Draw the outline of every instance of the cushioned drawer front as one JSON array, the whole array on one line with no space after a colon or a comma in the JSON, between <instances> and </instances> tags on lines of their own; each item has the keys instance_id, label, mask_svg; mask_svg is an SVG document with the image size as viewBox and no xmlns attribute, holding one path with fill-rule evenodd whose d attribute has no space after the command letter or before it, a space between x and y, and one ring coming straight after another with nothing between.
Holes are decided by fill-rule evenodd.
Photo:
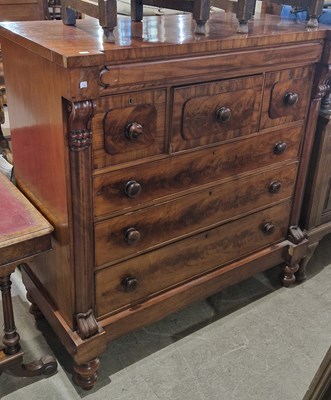
<instances>
[{"instance_id":1,"label":"cushioned drawer front","mask_svg":"<svg viewBox=\"0 0 331 400\"><path fill-rule=\"evenodd\" d=\"M310 93L312 81L312 67L301 67L275 72L266 73L266 81L263 102L260 129L266 128L296 121L302 120L306 117L308 103L310 98Z\"/></svg>"},{"instance_id":2,"label":"cushioned drawer front","mask_svg":"<svg viewBox=\"0 0 331 400\"><path fill-rule=\"evenodd\" d=\"M173 121L173 151L177 151L190 148L202 146L213 143L222 142L239 136L248 135L257 131L258 129L260 105L261 101L263 79L261 75L244 78L233 79L186 87L176 88L174 92Z\"/></svg>"},{"instance_id":3,"label":"cushioned drawer front","mask_svg":"<svg viewBox=\"0 0 331 400\"><path fill-rule=\"evenodd\" d=\"M224 184L165 203L143 209L107 220L96 224L95 231L96 265L100 266L121 258L135 255L140 252L203 229L209 226L216 225L229 219L271 204L291 196L295 185L297 163L243 178L231 181Z\"/></svg>"},{"instance_id":4,"label":"cushioned drawer front","mask_svg":"<svg viewBox=\"0 0 331 400\"><path fill-rule=\"evenodd\" d=\"M182 195L194 190L199 186L213 182L278 162L294 159L298 156L302 134L302 127L288 129L272 132L266 134L250 137L211 149L206 149L196 152L174 156L164 160L102 174L95 175L94 180L95 196L94 201L96 217L119 211L123 212L171 197Z\"/></svg>"},{"instance_id":5,"label":"cushioned drawer front","mask_svg":"<svg viewBox=\"0 0 331 400\"><path fill-rule=\"evenodd\" d=\"M240 258L261 248L285 238L288 225L288 217L290 210L291 203L287 201L276 206L193 236L124 262L96 272L96 303L98 316L104 315L122 307L134 304L154 293L167 288L231 261Z\"/></svg>"},{"instance_id":6,"label":"cushioned drawer front","mask_svg":"<svg viewBox=\"0 0 331 400\"><path fill-rule=\"evenodd\" d=\"M96 113L92 121L93 142L94 154L94 168L99 168L123 162L148 157L165 152L165 114L166 92L163 90L154 90L128 94L109 96L97 100L96 105Z\"/></svg>"}]
</instances>

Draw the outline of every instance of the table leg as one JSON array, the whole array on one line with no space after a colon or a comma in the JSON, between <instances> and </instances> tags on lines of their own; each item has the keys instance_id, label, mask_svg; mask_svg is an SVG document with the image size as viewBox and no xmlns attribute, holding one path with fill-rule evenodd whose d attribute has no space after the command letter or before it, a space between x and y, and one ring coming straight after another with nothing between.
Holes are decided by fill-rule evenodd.
<instances>
[{"instance_id":1,"label":"table leg","mask_svg":"<svg viewBox=\"0 0 331 400\"><path fill-rule=\"evenodd\" d=\"M57 370L57 364L55 360L52 356L43 356L40 360L32 362L28 364L23 364L23 352L20 347L19 341L20 337L16 330L11 294L11 284L10 275L0 276L0 289L2 297L3 306L4 328L4 332L3 343L5 347L0 355L0 373L6 369L17 376L26 376L49 375L53 373Z\"/></svg>"},{"instance_id":2,"label":"table leg","mask_svg":"<svg viewBox=\"0 0 331 400\"><path fill-rule=\"evenodd\" d=\"M0 287L2 298L3 306L4 328L4 332L3 343L5 346L5 353L9 355L16 354L20 349L20 345L19 343L20 337L16 330L14 318L12 302L11 293L11 286L10 275L5 276L0 276Z\"/></svg>"}]
</instances>

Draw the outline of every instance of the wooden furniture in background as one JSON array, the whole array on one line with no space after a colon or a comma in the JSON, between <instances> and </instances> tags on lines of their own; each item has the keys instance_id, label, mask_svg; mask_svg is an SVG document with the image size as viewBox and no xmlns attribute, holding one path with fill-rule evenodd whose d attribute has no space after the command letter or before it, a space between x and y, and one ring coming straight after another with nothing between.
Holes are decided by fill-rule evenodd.
<instances>
[{"instance_id":1,"label":"wooden furniture in background","mask_svg":"<svg viewBox=\"0 0 331 400\"><path fill-rule=\"evenodd\" d=\"M114 42L114 29L117 25L117 0L91 0L93 1L85 0L61 0L62 8L61 7L62 15L62 19L64 24L69 25L76 25L76 12L84 14L98 19L99 23L103 30L103 37L105 42Z\"/></svg>"},{"instance_id":2,"label":"wooden furniture in background","mask_svg":"<svg viewBox=\"0 0 331 400\"><path fill-rule=\"evenodd\" d=\"M326 92L330 60L330 38L327 28L307 30L305 22L283 21L279 30L279 17L253 18L251 32L244 36L233 32L233 14L213 13L209 21L209 35L204 37L195 35L191 15L146 17L144 40L131 37L129 18L120 18L115 44L101 43L98 20L81 20L78 28L63 26L61 21L43 22L4 23L0 28L3 49L16 176L19 187L43 213L55 228L52 252L31 262L22 269L23 279L34 305L41 310L74 360L74 381L87 390L96 383L100 355L113 339L156 320L195 301L279 264L283 285L294 283L299 261L306 255L308 243L298 225L306 175L321 99Z\"/></svg>"},{"instance_id":3,"label":"wooden furniture in background","mask_svg":"<svg viewBox=\"0 0 331 400\"><path fill-rule=\"evenodd\" d=\"M4 333L3 341L4 347L0 349L0 374L7 370L16 375L23 376L49 375L55 372L57 368L57 364L52 356L44 356L38 361L27 364L23 364L23 357L24 353L19 345L20 337L16 330L11 295L11 285L10 276L15 270L16 266L50 249L51 249L51 233L53 229L51 226L22 194L5 176L0 173L0 192L1 196L0 219L0 289L3 303Z\"/></svg>"},{"instance_id":4,"label":"wooden furniture in background","mask_svg":"<svg viewBox=\"0 0 331 400\"><path fill-rule=\"evenodd\" d=\"M239 33L248 33L248 28L247 23L254 13L255 4L256 0L155 0L131 0L131 17L134 22L141 22L143 19L143 6L145 5L182 11L192 13L193 17L196 22L195 33L200 34L205 34L205 25L209 17L211 5L236 14L239 24L237 31ZM113 31L117 24L117 5L116 0L61 0L63 21L67 25L76 25L76 20L75 11L97 18L104 32L104 40L112 43L115 39Z\"/></svg>"},{"instance_id":5,"label":"wooden furniture in background","mask_svg":"<svg viewBox=\"0 0 331 400\"><path fill-rule=\"evenodd\" d=\"M239 23L237 30L238 33L248 33L248 22L252 17L255 11L256 0L240 0L236 1L230 0L211 0L211 5L229 12L235 13Z\"/></svg>"},{"instance_id":6,"label":"wooden furniture in background","mask_svg":"<svg viewBox=\"0 0 331 400\"><path fill-rule=\"evenodd\" d=\"M0 0L0 21L10 21L33 20L40 20L45 18L47 8L48 8L46 0Z\"/></svg>"},{"instance_id":7,"label":"wooden furniture in background","mask_svg":"<svg viewBox=\"0 0 331 400\"><path fill-rule=\"evenodd\" d=\"M323 100L320 112L310 164L301 218L301 226L305 229L305 233L309 240L309 252L306 258L302 260L300 271L298 277L301 281L305 279L305 268L322 238L327 234L331 232L331 126L330 122L331 116L331 107L328 93Z\"/></svg>"},{"instance_id":8,"label":"wooden furniture in background","mask_svg":"<svg viewBox=\"0 0 331 400\"><path fill-rule=\"evenodd\" d=\"M306 25L311 28L316 28L318 25L318 17L322 14L323 10L324 0L265 0L268 4L269 10L270 12L270 7L274 13L273 4L278 5L289 5L293 7L296 7L300 9L305 9L308 11L309 19Z\"/></svg>"},{"instance_id":9,"label":"wooden furniture in background","mask_svg":"<svg viewBox=\"0 0 331 400\"><path fill-rule=\"evenodd\" d=\"M189 12L193 14L193 17L196 23L195 33L200 34L205 34L205 24L209 17L211 1L209 0L142 0L131 0L131 14L132 20L138 22L143 20L143 6L146 5L157 7L174 9L185 12Z\"/></svg>"}]
</instances>

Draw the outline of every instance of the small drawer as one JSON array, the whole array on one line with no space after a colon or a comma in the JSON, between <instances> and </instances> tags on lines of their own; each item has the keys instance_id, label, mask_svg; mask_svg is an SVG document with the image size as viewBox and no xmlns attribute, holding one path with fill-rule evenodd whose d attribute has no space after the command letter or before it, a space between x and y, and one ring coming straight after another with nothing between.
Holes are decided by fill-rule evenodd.
<instances>
[{"instance_id":1,"label":"small drawer","mask_svg":"<svg viewBox=\"0 0 331 400\"><path fill-rule=\"evenodd\" d=\"M266 79L261 118L260 129L264 129L270 127L302 120L305 118L310 97L310 93L312 81L312 75L313 71L312 67L303 67L274 72L266 73Z\"/></svg>"},{"instance_id":2,"label":"small drawer","mask_svg":"<svg viewBox=\"0 0 331 400\"><path fill-rule=\"evenodd\" d=\"M278 242L286 237L291 203L287 201L276 206L193 236L124 262L96 272L96 309L98 317L125 307L133 306L147 297L208 271L240 258L273 243Z\"/></svg>"},{"instance_id":3,"label":"small drawer","mask_svg":"<svg viewBox=\"0 0 331 400\"><path fill-rule=\"evenodd\" d=\"M96 114L92 121L93 142L94 156L94 167L95 169L124 162L148 157L165 152L165 122L166 92L163 90L156 90L127 94L110 96L103 98L97 100L96 109Z\"/></svg>"},{"instance_id":4,"label":"small drawer","mask_svg":"<svg viewBox=\"0 0 331 400\"><path fill-rule=\"evenodd\" d=\"M112 218L95 225L95 239L96 265L100 266L128 256L133 256L143 251L183 237L213 225L217 225L230 219L282 200L291 197L294 190L297 167L297 163L289 165L233 181L165 203L139 210L135 212Z\"/></svg>"},{"instance_id":5,"label":"small drawer","mask_svg":"<svg viewBox=\"0 0 331 400\"><path fill-rule=\"evenodd\" d=\"M214 82L210 83L178 88L174 89L173 124L173 152L202 146L214 143L218 143L241 136L245 136L258 131L259 116L262 92L263 79L261 75L255 76Z\"/></svg>"},{"instance_id":6,"label":"small drawer","mask_svg":"<svg viewBox=\"0 0 331 400\"><path fill-rule=\"evenodd\" d=\"M209 149L204 149L196 152L178 155L166 159L144 164L137 167L123 169L103 174L97 174L94 178L94 198L95 216L99 217L119 211L124 212L174 197L181 196L196 190L200 186L251 171L275 163L281 163L287 160L295 160L298 156L302 135L302 127L296 127L290 129L277 131L251 137Z\"/></svg>"}]
</instances>

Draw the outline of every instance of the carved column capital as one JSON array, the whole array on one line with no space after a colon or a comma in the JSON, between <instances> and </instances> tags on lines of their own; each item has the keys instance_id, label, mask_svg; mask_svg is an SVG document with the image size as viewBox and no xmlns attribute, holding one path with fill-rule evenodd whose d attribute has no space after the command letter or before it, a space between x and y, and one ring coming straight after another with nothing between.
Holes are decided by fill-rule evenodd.
<instances>
[{"instance_id":1,"label":"carved column capital","mask_svg":"<svg viewBox=\"0 0 331 400\"><path fill-rule=\"evenodd\" d=\"M68 144L71 151L81 151L87 149L91 145L92 141L92 132L90 128L91 124L91 120L94 114L94 106L93 101L89 100L84 101L68 103L67 105L68 117Z\"/></svg>"},{"instance_id":2,"label":"carved column capital","mask_svg":"<svg viewBox=\"0 0 331 400\"><path fill-rule=\"evenodd\" d=\"M74 130L68 132L68 141L69 147L71 151L79 151L83 150L87 148L91 145L92 141L92 133L90 130L86 129L74 129Z\"/></svg>"}]
</instances>

